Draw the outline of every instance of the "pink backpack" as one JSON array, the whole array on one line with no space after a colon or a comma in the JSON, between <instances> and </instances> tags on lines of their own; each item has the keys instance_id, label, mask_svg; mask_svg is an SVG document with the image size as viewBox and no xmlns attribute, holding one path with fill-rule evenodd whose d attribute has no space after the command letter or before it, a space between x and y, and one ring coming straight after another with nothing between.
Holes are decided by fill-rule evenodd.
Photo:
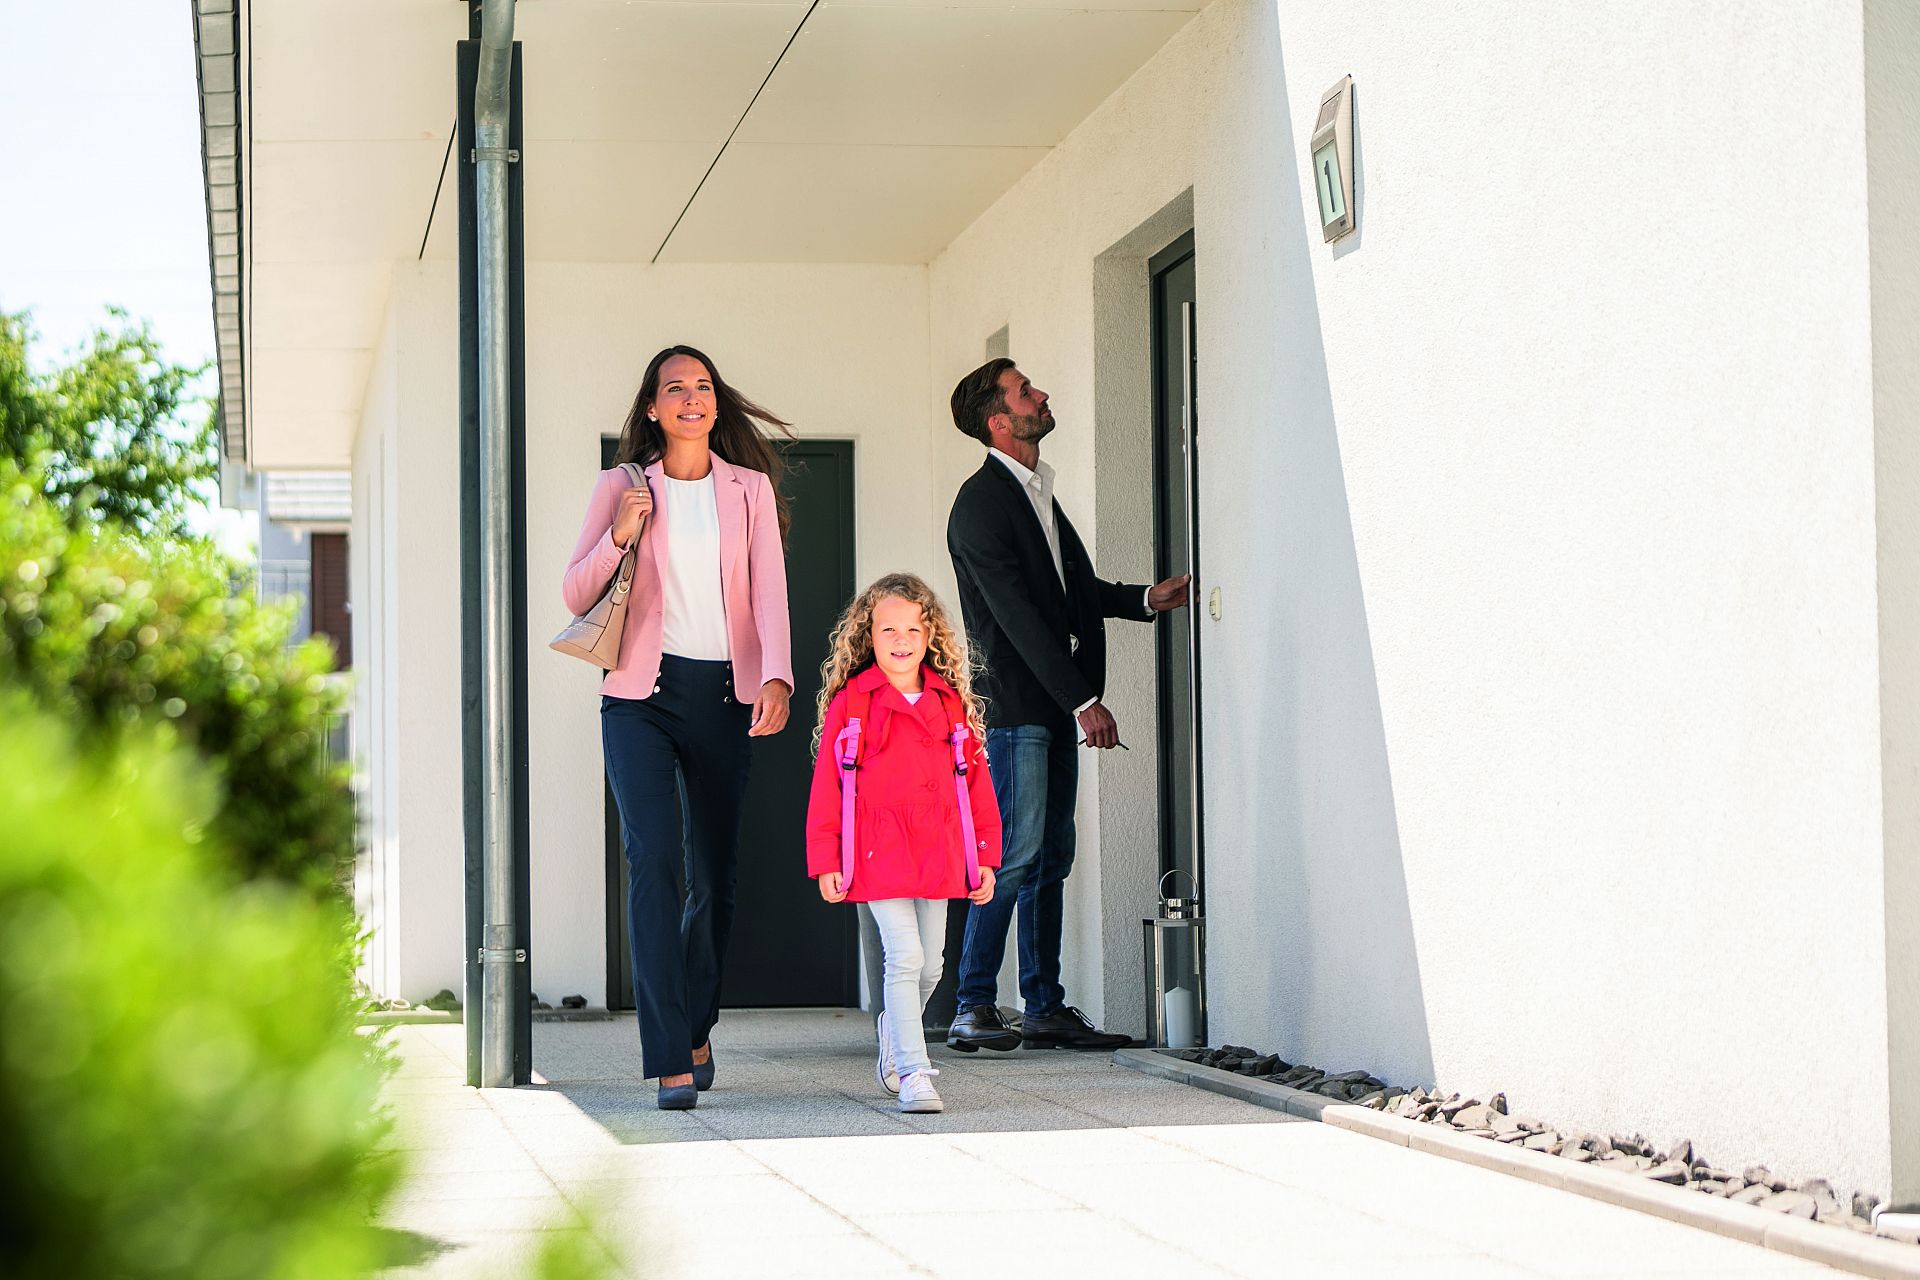
<instances>
[{"instance_id":1,"label":"pink backpack","mask_svg":"<svg viewBox=\"0 0 1920 1280\"><path fill-rule=\"evenodd\" d=\"M849 690L847 723L834 742L835 758L841 770L841 850L842 890L851 890L855 866L855 805L863 723L870 711L872 692ZM981 885L977 839L971 811L966 744L971 737L963 715L954 721L950 736L954 756L953 775L965 849L967 884L970 893ZM944 712L955 713L952 694L938 690Z\"/></svg>"}]
</instances>

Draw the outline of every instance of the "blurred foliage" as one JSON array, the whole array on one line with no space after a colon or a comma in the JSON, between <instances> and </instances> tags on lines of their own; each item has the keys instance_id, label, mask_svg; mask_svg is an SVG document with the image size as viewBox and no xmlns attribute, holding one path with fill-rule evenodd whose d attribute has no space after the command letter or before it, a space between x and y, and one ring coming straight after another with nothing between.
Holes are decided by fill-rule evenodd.
<instances>
[{"instance_id":1,"label":"blurred foliage","mask_svg":"<svg viewBox=\"0 0 1920 1280\"><path fill-rule=\"evenodd\" d=\"M595 1224L606 1220L608 1215L600 1208L577 1211L569 1221L543 1231L539 1247L528 1269L495 1269L501 1280L583 1280L600 1280L621 1274L622 1270L604 1237L604 1230L597 1230Z\"/></svg>"},{"instance_id":2,"label":"blurred foliage","mask_svg":"<svg viewBox=\"0 0 1920 1280\"><path fill-rule=\"evenodd\" d=\"M347 907L268 880L236 884L220 838L219 785L159 727L131 729L108 742L78 740L16 690L0 691L0 775L8 779L6 822L0 826L0 1192L0 1273L23 1280L246 1280L364 1275L389 1257L387 1236L369 1224L400 1171L378 1156L376 1050L356 1033L345 950Z\"/></svg>"},{"instance_id":3,"label":"blurred foliage","mask_svg":"<svg viewBox=\"0 0 1920 1280\"><path fill-rule=\"evenodd\" d=\"M279 879L324 894L340 892L350 876L354 847L353 805L347 766L329 759L325 740L332 718L343 714L346 693L326 676L334 664L329 646L319 639L288 649L294 604L258 605L249 589L236 592L229 564L209 545L137 538L112 525L70 525L42 491L37 475L0 458L0 680L23 688L92 742L140 725L165 724L214 768L222 787L209 832L243 878Z\"/></svg>"},{"instance_id":4,"label":"blurred foliage","mask_svg":"<svg viewBox=\"0 0 1920 1280\"><path fill-rule=\"evenodd\" d=\"M114 521L133 531L175 538L187 537L186 512L206 502L205 492L217 477L216 414L195 388L206 368L170 364L147 326L131 322L123 311L110 310L109 320L68 363L37 374L29 357L35 335L27 314L0 312L0 456L23 468L33 461L42 491L73 523Z\"/></svg>"}]
</instances>

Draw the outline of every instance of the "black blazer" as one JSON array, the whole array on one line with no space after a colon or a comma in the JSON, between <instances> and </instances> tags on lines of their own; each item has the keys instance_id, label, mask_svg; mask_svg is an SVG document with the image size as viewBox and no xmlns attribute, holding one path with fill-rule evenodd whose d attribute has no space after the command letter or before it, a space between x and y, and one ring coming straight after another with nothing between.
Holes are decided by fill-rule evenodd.
<instances>
[{"instance_id":1,"label":"black blazer","mask_svg":"<svg viewBox=\"0 0 1920 1280\"><path fill-rule=\"evenodd\" d=\"M1066 587L1056 573L1043 530L1026 490L1004 464L990 456L961 487L952 506L946 535L973 657L985 668L975 687L985 697L987 726L1030 725L1071 726L1073 709L1103 694L1106 669L1104 617L1151 621L1143 585L1125 585L1098 579L1080 538L1056 500L1054 510Z\"/></svg>"}]
</instances>

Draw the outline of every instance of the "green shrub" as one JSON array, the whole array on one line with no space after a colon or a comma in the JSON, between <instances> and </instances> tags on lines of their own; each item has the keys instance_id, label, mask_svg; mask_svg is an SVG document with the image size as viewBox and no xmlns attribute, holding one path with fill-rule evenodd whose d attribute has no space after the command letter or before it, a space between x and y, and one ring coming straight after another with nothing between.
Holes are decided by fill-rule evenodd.
<instances>
[{"instance_id":1,"label":"green shrub","mask_svg":"<svg viewBox=\"0 0 1920 1280\"><path fill-rule=\"evenodd\" d=\"M25 1280L295 1278L362 1275L383 1261L383 1235L368 1224L397 1172L376 1155L379 1072L368 1044L357 1035L341 941L347 930L346 905L267 880L236 884L215 830L218 785L161 730L134 729L87 748L17 692L0 690L0 776L7 779L6 819L0 830L0 1274Z\"/></svg>"},{"instance_id":2,"label":"green shrub","mask_svg":"<svg viewBox=\"0 0 1920 1280\"><path fill-rule=\"evenodd\" d=\"M216 846L228 850L241 877L279 879L324 892L339 889L350 873L354 844L353 808L347 766L326 758L328 718L341 713L344 693L325 677L334 664L327 644L316 640L288 649L292 606L258 606L250 590L233 590L233 568L211 547L138 538L111 525L71 527L32 476L0 457L0 681L17 684L91 740L103 740L133 725L167 724L214 768L224 787L209 826Z\"/></svg>"}]
</instances>

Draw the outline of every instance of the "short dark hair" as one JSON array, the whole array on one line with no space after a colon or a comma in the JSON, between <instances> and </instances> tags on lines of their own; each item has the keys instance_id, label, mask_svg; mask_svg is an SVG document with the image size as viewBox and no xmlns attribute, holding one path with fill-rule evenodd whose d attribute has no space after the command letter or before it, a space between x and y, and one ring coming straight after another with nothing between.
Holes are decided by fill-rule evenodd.
<instances>
[{"instance_id":1,"label":"short dark hair","mask_svg":"<svg viewBox=\"0 0 1920 1280\"><path fill-rule=\"evenodd\" d=\"M991 447L991 433L987 424L992 416L1006 411L1004 392L1000 385L1000 374L1016 366L1013 360L1002 357L990 360L963 377L956 386L951 396L951 410L956 427L963 433Z\"/></svg>"}]
</instances>

